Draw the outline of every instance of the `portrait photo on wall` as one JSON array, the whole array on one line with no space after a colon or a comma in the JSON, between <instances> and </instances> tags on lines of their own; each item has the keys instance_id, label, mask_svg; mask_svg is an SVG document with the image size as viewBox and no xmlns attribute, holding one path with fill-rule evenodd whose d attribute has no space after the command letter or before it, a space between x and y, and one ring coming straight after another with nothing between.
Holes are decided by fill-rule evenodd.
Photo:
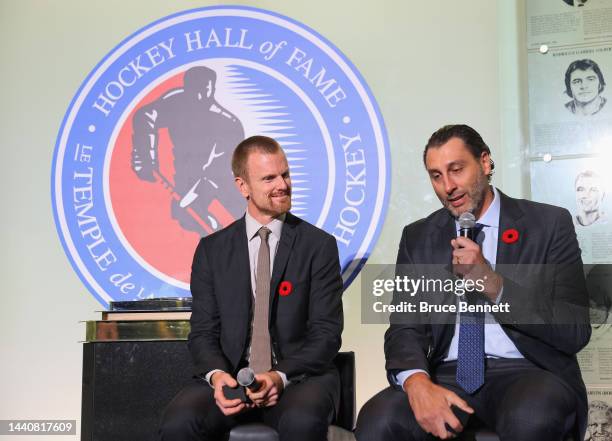
<instances>
[{"instance_id":1,"label":"portrait photo on wall","mask_svg":"<svg viewBox=\"0 0 612 441\"><path fill-rule=\"evenodd\" d=\"M588 390L589 405L588 416L588 422L587 431L585 437L585 441L612 441L612 389L597 388Z\"/></svg>"},{"instance_id":2,"label":"portrait photo on wall","mask_svg":"<svg viewBox=\"0 0 612 441\"><path fill-rule=\"evenodd\" d=\"M609 218L612 208L612 202L607 190L611 188L609 174L604 173L601 169L602 159L595 157L590 158L564 159L554 159L549 162L541 161L532 161L531 166L531 191L533 200L548 203L566 208L571 213L582 253L583 263L612 263L612 223Z\"/></svg>"},{"instance_id":3,"label":"portrait photo on wall","mask_svg":"<svg viewBox=\"0 0 612 441\"><path fill-rule=\"evenodd\" d=\"M564 105L573 115L591 116L596 114L601 111L608 100L601 94L604 92L606 83L602 72L597 63L590 59L580 59L572 62L568 67L565 73L565 93L572 99Z\"/></svg>"},{"instance_id":4,"label":"portrait photo on wall","mask_svg":"<svg viewBox=\"0 0 612 441\"><path fill-rule=\"evenodd\" d=\"M561 155L572 154L600 154L608 148L604 145L612 133L612 105L608 104L609 96L606 80L607 73L612 71L612 48L597 47L551 51L546 54L535 52L528 54L529 80L529 101L530 155L536 156L546 153Z\"/></svg>"}]
</instances>

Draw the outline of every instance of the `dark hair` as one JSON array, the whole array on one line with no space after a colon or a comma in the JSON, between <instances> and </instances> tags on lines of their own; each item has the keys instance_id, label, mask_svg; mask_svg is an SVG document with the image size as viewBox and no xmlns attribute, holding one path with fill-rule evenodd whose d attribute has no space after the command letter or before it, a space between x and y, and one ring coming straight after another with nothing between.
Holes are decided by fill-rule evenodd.
<instances>
[{"instance_id":1,"label":"dark hair","mask_svg":"<svg viewBox=\"0 0 612 441\"><path fill-rule=\"evenodd\" d=\"M459 138L464 142L474 157L479 160L484 151L491 157L490 149L484 141L479 133L468 125L460 124L448 125L442 127L432 134L425 147L423 154L423 163L426 164L426 157L427 153L430 148L437 148L448 142L452 138ZM489 183L494 173L493 171L495 166L494 161L490 159L491 172L487 176Z\"/></svg>"},{"instance_id":2,"label":"dark hair","mask_svg":"<svg viewBox=\"0 0 612 441\"><path fill-rule=\"evenodd\" d=\"M232 171L235 177L247 178L247 172L246 167L249 155L253 152L257 151L269 154L274 154L283 150L275 139L265 136L259 135L257 136L252 136L240 142L233 152L232 161Z\"/></svg>"},{"instance_id":3,"label":"dark hair","mask_svg":"<svg viewBox=\"0 0 612 441\"><path fill-rule=\"evenodd\" d=\"M606 84L602 73L597 63L589 59L584 59L580 60L577 60L571 63L568 67L565 74L565 82L566 88L565 92L568 96L574 98L571 89L571 75L574 71L579 70L585 71L591 69L597 74L599 81L599 88L598 92L600 93L603 91Z\"/></svg>"}]
</instances>

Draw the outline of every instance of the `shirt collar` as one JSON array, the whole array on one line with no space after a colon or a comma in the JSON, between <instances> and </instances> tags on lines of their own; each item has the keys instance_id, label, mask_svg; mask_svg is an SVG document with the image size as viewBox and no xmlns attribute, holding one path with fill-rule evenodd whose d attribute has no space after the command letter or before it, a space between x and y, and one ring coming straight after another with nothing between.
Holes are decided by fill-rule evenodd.
<instances>
[{"instance_id":1,"label":"shirt collar","mask_svg":"<svg viewBox=\"0 0 612 441\"><path fill-rule=\"evenodd\" d=\"M245 216L247 238L249 241L254 238L257 234L259 230L263 225L261 224L251 216L247 209ZM265 225L278 240L280 240L282 230L284 221L286 217L286 212L279 217L274 219L266 225Z\"/></svg>"},{"instance_id":2,"label":"shirt collar","mask_svg":"<svg viewBox=\"0 0 612 441\"><path fill-rule=\"evenodd\" d=\"M493 191L494 197L492 202L486 211L476 222L489 227L499 228L500 208L500 198L497 189L493 186L491 186Z\"/></svg>"}]
</instances>

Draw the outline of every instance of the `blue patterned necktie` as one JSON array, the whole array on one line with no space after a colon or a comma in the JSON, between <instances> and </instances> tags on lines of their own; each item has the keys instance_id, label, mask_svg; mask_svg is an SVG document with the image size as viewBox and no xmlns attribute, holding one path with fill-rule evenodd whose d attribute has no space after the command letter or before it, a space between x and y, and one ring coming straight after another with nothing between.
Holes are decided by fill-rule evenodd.
<instances>
[{"instance_id":1,"label":"blue patterned necktie","mask_svg":"<svg viewBox=\"0 0 612 441\"><path fill-rule=\"evenodd\" d=\"M457 382L462 389L471 394L478 390L484 383L485 360L484 345L484 313L480 312L466 312L460 314L458 353L456 377ZM475 237L477 242L481 247L484 240L483 224L476 224L473 230L473 237Z\"/></svg>"}]
</instances>

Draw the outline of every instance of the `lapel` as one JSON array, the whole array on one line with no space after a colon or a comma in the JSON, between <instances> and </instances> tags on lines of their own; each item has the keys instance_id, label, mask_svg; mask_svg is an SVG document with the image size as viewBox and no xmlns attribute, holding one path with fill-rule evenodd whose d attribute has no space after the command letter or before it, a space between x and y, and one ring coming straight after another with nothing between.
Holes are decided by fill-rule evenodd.
<instances>
[{"instance_id":1,"label":"lapel","mask_svg":"<svg viewBox=\"0 0 612 441\"><path fill-rule=\"evenodd\" d=\"M251 323L250 317L253 299L251 281L251 277L248 246L245 217L244 216L236 221L236 227L232 239L233 250L234 249L239 251L233 254L237 257L233 261L233 269L232 273L236 284L236 288L235 292L236 300L234 303L236 312L240 318L240 323Z\"/></svg>"},{"instance_id":2,"label":"lapel","mask_svg":"<svg viewBox=\"0 0 612 441\"><path fill-rule=\"evenodd\" d=\"M516 200L505 195L498 188L498 193L500 196L500 216L497 253L495 271L511 280L516 280L521 275L517 273L525 238L527 232L527 228L523 211L519 206ZM524 335L512 328L502 324L502 329L518 349L520 345L520 341L524 339ZM519 238L518 242L508 244L503 241L503 233L511 228L517 230L519 234Z\"/></svg>"},{"instance_id":3,"label":"lapel","mask_svg":"<svg viewBox=\"0 0 612 441\"><path fill-rule=\"evenodd\" d=\"M452 253L451 240L457 236L455 221L454 219L446 209L442 209L436 222L438 233L433 239L432 248L432 258L431 262L438 264L452 264Z\"/></svg>"},{"instance_id":4,"label":"lapel","mask_svg":"<svg viewBox=\"0 0 612 441\"><path fill-rule=\"evenodd\" d=\"M500 198L500 216L496 264L503 265L515 265L519 263L520 253L523 248L520 243L526 236L527 230L523 217L523 211L519 206L516 200L507 196L498 190ZM509 229L516 229L519 234L519 241L508 244L503 241L503 233Z\"/></svg>"},{"instance_id":5,"label":"lapel","mask_svg":"<svg viewBox=\"0 0 612 441\"><path fill-rule=\"evenodd\" d=\"M270 288L270 314L269 321L271 324L272 318L272 313L277 297L278 287L280 283L290 256L296 236L296 227L300 220L288 212L285 219L282 230L280 239L275 257L271 279Z\"/></svg>"}]
</instances>

